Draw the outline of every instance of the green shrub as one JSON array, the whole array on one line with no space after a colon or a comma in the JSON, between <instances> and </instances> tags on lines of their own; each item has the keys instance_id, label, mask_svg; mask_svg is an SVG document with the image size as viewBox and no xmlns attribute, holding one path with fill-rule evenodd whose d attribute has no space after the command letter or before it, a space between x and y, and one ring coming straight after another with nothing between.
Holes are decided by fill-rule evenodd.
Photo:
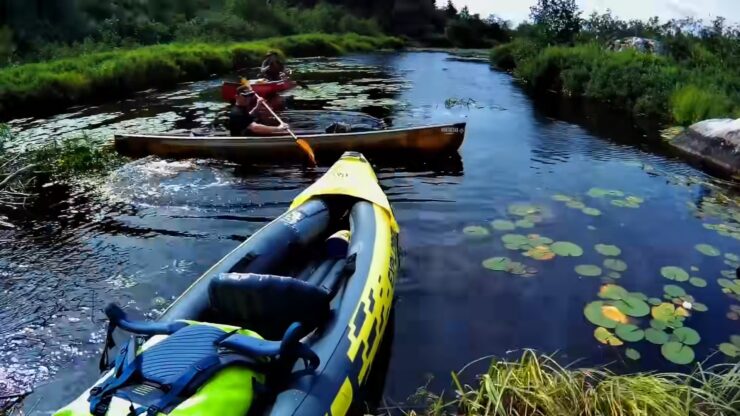
<instances>
[{"instance_id":1,"label":"green shrub","mask_svg":"<svg viewBox=\"0 0 740 416\"><path fill-rule=\"evenodd\" d=\"M674 92L671 98L671 112L675 120L680 124L687 125L706 119L713 118L719 118L732 116L738 109L731 99L721 92L714 91L700 88L694 85L689 85L681 88Z\"/></svg>"}]
</instances>

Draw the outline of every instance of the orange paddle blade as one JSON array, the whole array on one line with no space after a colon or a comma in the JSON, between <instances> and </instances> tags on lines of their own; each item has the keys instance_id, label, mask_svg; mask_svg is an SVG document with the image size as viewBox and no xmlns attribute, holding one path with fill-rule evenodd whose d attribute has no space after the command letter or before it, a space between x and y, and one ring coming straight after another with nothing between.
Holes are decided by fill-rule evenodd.
<instances>
[{"instance_id":1,"label":"orange paddle blade","mask_svg":"<svg viewBox=\"0 0 740 416\"><path fill-rule=\"evenodd\" d=\"M307 155L314 166L317 164L314 152L313 151L308 142L302 139L296 138L296 142Z\"/></svg>"}]
</instances>

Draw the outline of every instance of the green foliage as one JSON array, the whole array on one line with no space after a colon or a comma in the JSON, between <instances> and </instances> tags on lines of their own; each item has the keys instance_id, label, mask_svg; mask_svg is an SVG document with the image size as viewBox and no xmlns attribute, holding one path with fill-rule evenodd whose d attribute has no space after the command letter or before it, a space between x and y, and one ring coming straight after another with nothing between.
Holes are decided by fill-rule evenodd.
<instances>
[{"instance_id":1,"label":"green foliage","mask_svg":"<svg viewBox=\"0 0 740 416\"><path fill-rule=\"evenodd\" d=\"M454 400L446 404L440 404L437 396L429 396L429 402L434 408L434 415L574 415L664 415L669 416L734 414L740 392L740 363L704 369L700 367L691 374L665 373L640 373L619 375L604 369L585 368L581 369L563 367L550 356L538 354L526 349L518 361L507 361L494 359L486 373L476 378L476 385L463 385L459 379L461 374L453 373L453 381L456 394Z\"/></svg>"},{"instance_id":2,"label":"green foliage","mask_svg":"<svg viewBox=\"0 0 740 416\"><path fill-rule=\"evenodd\" d=\"M671 112L674 120L681 124L687 125L699 120L714 118L718 118L736 115L740 112L740 105L737 104L723 92L704 89L698 87L694 85L687 85L673 92L671 99Z\"/></svg>"},{"instance_id":3,"label":"green foliage","mask_svg":"<svg viewBox=\"0 0 740 416\"><path fill-rule=\"evenodd\" d=\"M229 70L258 65L268 50L277 49L290 56L299 57L322 55L335 55L352 51L368 51L402 46L401 40L389 37L369 37L352 34L343 35L309 34L244 43L218 44L180 44L158 45L133 49L85 54L77 57L11 67L0 69L0 111L32 109L42 101L47 108L59 108L104 95L112 97L124 96L134 91L154 87L162 87L185 81L202 79L212 73L223 73Z\"/></svg>"},{"instance_id":4,"label":"green foliage","mask_svg":"<svg viewBox=\"0 0 740 416\"><path fill-rule=\"evenodd\" d=\"M537 4L531 7L530 17L536 25L542 28L549 42L558 43L566 43L571 42L579 31L581 26L580 11L577 6L575 0L538 0Z\"/></svg>"},{"instance_id":5,"label":"green foliage","mask_svg":"<svg viewBox=\"0 0 740 416\"><path fill-rule=\"evenodd\" d=\"M536 91L554 90L570 95L591 97L629 110L635 114L662 117L666 118L670 116L679 123L687 124L713 117L731 117L740 113L740 77L735 73L715 68L709 70L702 67L688 68L665 57L640 53L636 51L609 52L594 43L569 47L549 47L537 50L534 42L518 39L513 42L493 49L491 59L494 64L505 70L514 69L515 74Z\"/></svg>"},{"instance_id":6,"label":"green foliage","mask_svg":"<svg viewBox=\"0 0 740 416\"><path fill-rule=\"evenodd\" d=\"M55 179L66 179L83 174L88 175L92 173L102 173L119 166L125 160L110 146L102 146L96 143L86 136L66 140L60 143L54 142L26 153L23 158L29 163L35 163L42 172L49 174Z\"/></svg>"}]
</instances>

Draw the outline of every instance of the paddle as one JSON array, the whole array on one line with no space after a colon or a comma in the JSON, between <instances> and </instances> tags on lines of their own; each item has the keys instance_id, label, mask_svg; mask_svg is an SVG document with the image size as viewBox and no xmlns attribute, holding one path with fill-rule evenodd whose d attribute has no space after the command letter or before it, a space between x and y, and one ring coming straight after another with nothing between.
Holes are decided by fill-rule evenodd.
<instances>
[{"instance_id":1,"label":"paddle","mask_svg":"<svg viewBox=\"0 0 740 416\"><path fill-rule=\"evenodd\" d=\"M308 142L302 139L298 138L292 130L288 127L287 131L293 138L300 148L305 152L314 167L317 164L314 153ZM277 114L273 110L267 103L266 101L262 101L262 103L265 107L279 123L285 124Z\"/></svg>"}]
</instances>

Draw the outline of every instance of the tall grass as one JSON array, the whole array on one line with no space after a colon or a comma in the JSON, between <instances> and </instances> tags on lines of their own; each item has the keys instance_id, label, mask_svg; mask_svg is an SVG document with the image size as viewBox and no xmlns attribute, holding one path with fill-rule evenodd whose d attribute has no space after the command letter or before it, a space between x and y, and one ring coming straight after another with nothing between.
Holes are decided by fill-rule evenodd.
<instances>
[{"instance_id":1,"label":"tall grass","mask_svg":"<svg viewBox=\"0 0 740 416\"><path fill-rule=\"evenodd\" d=\"M693 374L657 373L640 373L628 375L618 375L604 369L573 369L561 366L551 357L526 350L518 361L510 362L494 360L486 374L479 375L476 385L462 385L458 374L453 374L456 398L448 402L435 395L428 396L429 407L425 414L434 415L566 416L596 416L619 415L642 416L705 416L740 415L740 363L715 367L708 369L698 368Z\"/></svg>"},{"instance_id":2,"label":"tall grass","mask_svg":"<svg viewBox=\"0 0 740 416\"><path fill-rule=\"evenodd\" d=\"M157 87L167 87L179 82L202 79L214 73L221 73L240 68L258 65L268 50L275 49L290 57L321 56L334 56L349 52L402 47L400 39L385 36L371 37L354 34L337 35L325 34L306 34L241 43L215 44L204 43L159 45L125 50L85 54L76 57L39 63L28 64L0 69L0 114L16 114L43 109L52 110L95 99L122 97L139 90Z\"/></svg>"},{"instance_id":3,"label":"tall grass","mask_svg":"<svg viewBox=\"0 0 740 416\"><path fill-rule=\"evenodd\" d=\"M491 62L504 70L510 70L535 91L554 91L568 95L589 97L610 103L639 115L658 117L684 124L690 124L709 117L731 117L740 113L740 75L734 70L721 65L706 65L713 60L708 51L702 51L701 59L697 58L691 65L680 63L668 57L640 53L635 51L611 52L596 44L584 44L572 47L558 46L539 48L529 40L519 39L511 43L492 49Z\"/></svg>"}]
</instances>

